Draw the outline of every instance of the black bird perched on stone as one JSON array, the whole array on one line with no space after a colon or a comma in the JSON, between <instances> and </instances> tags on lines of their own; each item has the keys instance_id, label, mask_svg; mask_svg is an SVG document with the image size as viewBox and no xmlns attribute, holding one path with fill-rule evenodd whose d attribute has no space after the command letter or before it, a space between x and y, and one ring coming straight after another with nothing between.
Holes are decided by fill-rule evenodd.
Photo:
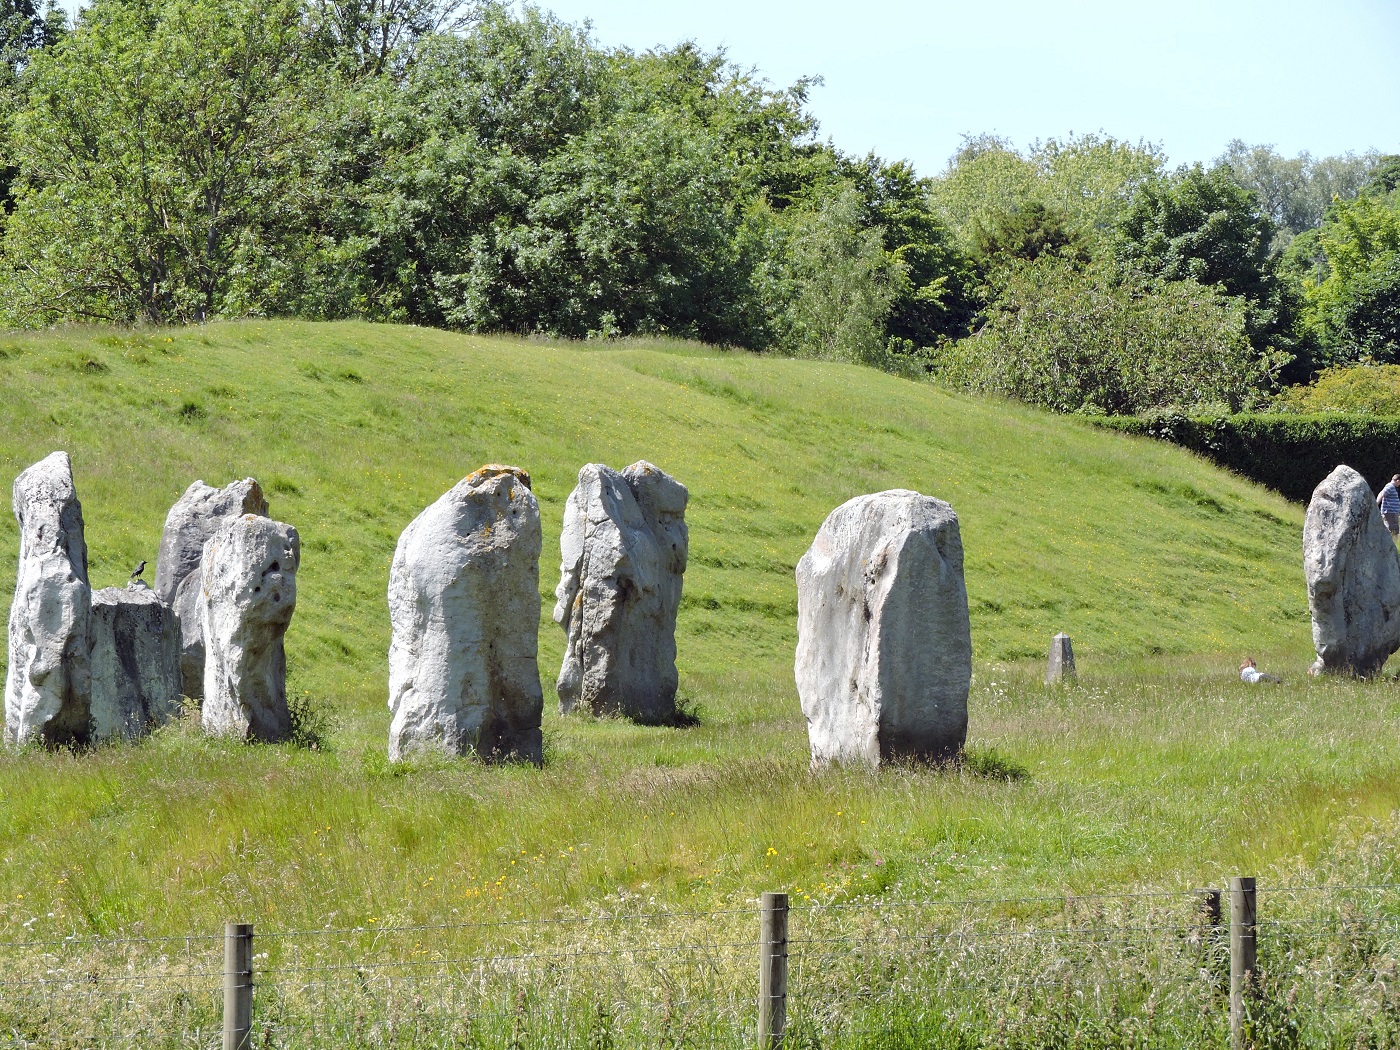
<instances>
[{"instance_id":1,"label":"black bird perched on stone","mask_svg":"<svg viewBox=\"0 0 1400 1050\"><path fill-rule=\"evenodd\" d=\"M145 570L146 566L146 561L142 560L135 568L130 577L131 580L136 580L140 578Z\"/></svg>"}]
</instances>

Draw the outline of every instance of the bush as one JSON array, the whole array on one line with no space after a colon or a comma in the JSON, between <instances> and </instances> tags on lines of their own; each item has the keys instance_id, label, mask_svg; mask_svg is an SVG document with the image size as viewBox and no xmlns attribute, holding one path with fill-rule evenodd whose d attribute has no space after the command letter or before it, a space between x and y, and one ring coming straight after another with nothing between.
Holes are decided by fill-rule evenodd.
<instances>
[{"instance_id":1,"label":"bush","mask_svg":"<svg viewBox=\"0 0 1400 1050\"><path fill-rule=\"evenodd\" d=\"M1385 416L1400 416L1400 365L1362 365L1324 369L1312 384L1285 389L1270 405L1274 411L1297 413L1342 413Z\"/></svg>"},{"instance_id":2,"label":"bush","mask_svg":"<svg viewBox=\"0 0 1400 1050\"><path fill-rule=\"evenodd\" d=\"M1190 280L1162 282L1097 266L1082 272L1063 260L1044 258L1004 270L1001 289L981 331L953 347L940 362L940 379L970 392L1005 396L1059 412L1120 415L1169 406L1186 408L1220 404L1231 410L1254 407L1279 366L1277 355L1256 353L1246 336L1244 304Z\"/></svg>"},{"instance_id":3,"label":"bush","mask_svg":"<svg viewBox=\"0 0 1400 1050\"><path fill-rule=\"evenodd\" d=\"M1377 491L1400 467L1400 417L1244 413L1216 417L1188 416L1173 413L1147 417L1101 419L1094 422L1109 428L1173 442L1268 487L1297 502L1307 502L1317 484L1339 464L1346 464L1361 473Z\"/></svg>"}]
</instances>

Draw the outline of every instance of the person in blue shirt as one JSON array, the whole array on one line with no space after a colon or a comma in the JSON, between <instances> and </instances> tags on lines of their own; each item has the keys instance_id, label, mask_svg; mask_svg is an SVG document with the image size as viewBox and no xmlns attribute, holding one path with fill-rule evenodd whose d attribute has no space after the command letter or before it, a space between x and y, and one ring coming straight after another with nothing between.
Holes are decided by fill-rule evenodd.
<instances>
[{"instance_id":1,"label":"person in blue shirt","mask_svg":"<svg viewBox=\"0 0 1400 1050\"><path fill-rule=\"evenodd\" d=\"M1377 502L1381 510L1384 521L1392 536L1400 536L1400 487L1400 474L1396 474L1383 488L1377 497Z\"/></svg>"}]
</instances>

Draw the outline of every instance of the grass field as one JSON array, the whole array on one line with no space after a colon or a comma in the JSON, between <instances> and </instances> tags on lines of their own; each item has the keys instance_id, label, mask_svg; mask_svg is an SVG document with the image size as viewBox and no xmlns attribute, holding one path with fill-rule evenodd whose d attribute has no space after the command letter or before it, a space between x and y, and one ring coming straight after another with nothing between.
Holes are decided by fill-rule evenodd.
<instances>
[{"instance_id":1,"label":"grass field","mask_svg":"<svg viewBox=\"0 0 1400 1050\"><path fill-rule=\"evenodd\" d=\"M288 649L292 690L323 724L319 749L210 742L178 724L143 742L79 754L30 752L0 757L0 932L7 936L215 931L232 914L266 930L532 918L640 907L745 908L761 889L789 889L798 903L1195 887L1243 872L1276 879L1391 879L1400 789L1400 701L1393 683L1317 683L1302 676L1310 654L1300 546L1302 509L1173 448L847 366L769 359L668 344L560 346L404 328L266 322L147 332L73 331L0 339L0 463L12 475L57 447L71 453L86 518L93 587L120 583L139 559L153 559L166 510L191 481L259 477L276 516L299 527L304 553ZM896 486L944 497L961 515L976 662L968 762L961 770L807 771L805 730L792 682L796 563L826 514L845 498ZM543 770L431 759L392 767L386 760L387 569L399 531L428 503L484 461L529 469L544 520L540 670L547 689ZM678 632L682 693L701 715L698 727L671 730L557 715L552 692L563 636L549 620L563 503L583 462L622 466L645 457L690 486L691 553ZM1046 690L1039 662L1055 630L1072 634L1082 670L1079 686ZM1246 652L1289 679L1280 689L1245 688L1233 675ZM16 528L0 524L0 587L11 587Z\"/></svg>"}]
</instances>

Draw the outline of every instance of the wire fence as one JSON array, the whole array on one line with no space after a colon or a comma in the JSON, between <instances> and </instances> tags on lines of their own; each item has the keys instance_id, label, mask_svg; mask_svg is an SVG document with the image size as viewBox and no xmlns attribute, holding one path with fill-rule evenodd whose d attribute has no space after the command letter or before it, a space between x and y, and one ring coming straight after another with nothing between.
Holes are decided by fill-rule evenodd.
<instances>
[{"instance_id":1,"label":"wire fence","mask_svg":"<svg viewBox=\"0 0 1400 1050\"><path fill-rule=\"evenodd\" d=\"M1239 1021L1231 1028L1232 951L1229 908L1202 891L934 900L795 901L785 908L781 945L760 941L760 907L701 912L657 911L513 921L253 932L251 1047L502 1047L749 1047L759 1042L760 966L780 966L778 1036L790 1047L957 1046L1400 1046L1400 885L1369 886L1261 886L1257 893L1257 957L1246 976ZM17 1047L215 1047L223 1044L227 943L221 933L177 938L85 938L0 942L0 1045Z\"/></svg>"}]
</instances>

